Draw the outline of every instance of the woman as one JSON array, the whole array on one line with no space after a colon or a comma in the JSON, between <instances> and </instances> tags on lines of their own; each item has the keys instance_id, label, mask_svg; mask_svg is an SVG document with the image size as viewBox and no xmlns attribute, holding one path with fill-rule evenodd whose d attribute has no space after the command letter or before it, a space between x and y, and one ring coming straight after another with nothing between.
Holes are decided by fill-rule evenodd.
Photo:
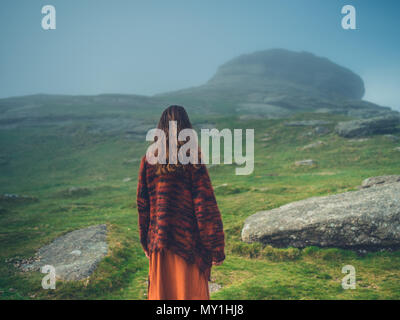
<instances>
[{"instance_id":1,"label":"woman","mask_svg":"<svg viewBox=\"0 0 400 320\"><path fill-rule=\"evenodd\" d=\"M225 258L224 249L224 234L222 221L206 166L202 164L194 164L168 163L169 127L169 121L176 121L177 135L181 130L193 128L184 107L172 105L163 112L157 127L165 132L166 140L166 155L167 163L150 165L145 156L141 160L138 182L137 195L137 204L139 216L139 224L140 240L146 255L149 259L148 292L148 299L153 300L163 299L184 300L192 299L201 300L206 300L210 298L208 285L212 265L220 265ZM178 149L182 145L186 142L178 142Z\"/></svg>"}]
</instances>

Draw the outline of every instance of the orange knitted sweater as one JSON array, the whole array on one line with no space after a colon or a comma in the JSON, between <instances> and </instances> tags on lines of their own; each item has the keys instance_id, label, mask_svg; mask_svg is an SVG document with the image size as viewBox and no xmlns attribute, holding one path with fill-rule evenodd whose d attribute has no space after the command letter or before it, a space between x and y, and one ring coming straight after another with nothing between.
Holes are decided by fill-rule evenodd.
<instances>
[{"instance_id":1,"label":"orange knitted sweater","mask_svg":"<svg viewBox=\"0 0 400 320\"><path fill-rule=\"evenodd\" d=\"M191 165L185 170L179 173L156 174L156 166L148 163L144 156L141 161L139 173L137 193L137 202L140 239L143 248L148 254L166 247L183 258L189 263L196 263L200 270L207 273L208 278L213 261L220 262L225 259L224 248L224 234L222 221L206 166L202 164L198 170Z\"/></svg>"}]
</instances>

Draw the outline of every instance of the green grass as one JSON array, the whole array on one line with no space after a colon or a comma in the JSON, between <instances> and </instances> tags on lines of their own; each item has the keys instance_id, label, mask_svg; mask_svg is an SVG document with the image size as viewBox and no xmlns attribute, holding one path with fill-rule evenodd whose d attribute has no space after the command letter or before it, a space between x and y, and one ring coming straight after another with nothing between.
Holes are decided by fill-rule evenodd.
<instances>
[{"instance_id":1,"label":"green grass","mask_svg":"<svg viewBox=\"0 0 400 320\"><path fill-rule=\"evenodd\" d=\"M37 197L39 202L12 204L0 203L0 299L145 299L148 262L142 251L138 237L136 202L136 187L139 162L125 160L142 157L147 147L143 140L125 140L123 134L90 134L84 123L73 130L69 127L29 127L14 129L1 129L0 134L0 145L9 162L1 166L0 193L15 193ZM224 287L211 296L215 299L400 299L400 252L380 252L359 256L351 251L332 248L322 249L312 247L301 250L293 248L278 249L258 244L246 244L240 241L240 233L245 218L260 210L265 210L308 197L333 194L353 190L367 177L400 173L400 154L393 149L397 144L380 135L363 142L351 142L332 133L319 137L303 135L312 128L283 126L284 120L262 120L236 121L234 117L215 116L212 120L220 128L255 128L255 171L249 176L235 176L234 165L226 165L209 168L223 220L226 237L226 260L222 266L213 268L212 279ZM41 285L42 274L38 272L21 273L7 260L33 256L36 250L64 233L87 226L102 223L108 224L109 253L89 279L78 282L57 282L57 290L42 290ZM357 273L357 290L345 290L341 287L342 267L348 264L354 265ZM328 115L298 114L293 119L326 119L337 121L344 117ZM310 168L294 167L294 161L312 158L317 161L317 165ZM322 139L326 144L318 148L301 151L300 147ZM72 186L86 188L82 194L68 196L65 191ZM199 115L192 119L199 124L210 120ZM260 141L267 132L272 138L268 141ZM133 178L128 182L122 182L125 177Z\"/></svg>"}]
</instances>

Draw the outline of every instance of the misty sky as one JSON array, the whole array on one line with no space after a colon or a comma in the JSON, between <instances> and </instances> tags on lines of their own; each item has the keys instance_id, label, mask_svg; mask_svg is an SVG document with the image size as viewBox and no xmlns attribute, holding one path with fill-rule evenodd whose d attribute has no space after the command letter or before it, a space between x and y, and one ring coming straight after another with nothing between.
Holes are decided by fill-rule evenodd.
<instances>
[{"instance_id":1,"label":"misty sky","mask_svg":"<svg viewBox=\"0 0 400 320\"><path fill-rule=\"evenodd\" d=\"M366 100L400 109L400 42L399 1L357 0L346 1L334 0L229 0L141 0L82 0L78 1L58 0L1 0L0 8L0 97L42 93L77 94L127 93L148 95L202 84L212 76L219 65L240 54L278 47L299 51L304 50L323 56L358 73L364 79L366 87ZM357 30L342 30L341 25L341 7L346 4L354 5L357 11ZM57 30L44 31L41 27L41 7L48 4L55 5Z\"/></svg>"}]
</instances>

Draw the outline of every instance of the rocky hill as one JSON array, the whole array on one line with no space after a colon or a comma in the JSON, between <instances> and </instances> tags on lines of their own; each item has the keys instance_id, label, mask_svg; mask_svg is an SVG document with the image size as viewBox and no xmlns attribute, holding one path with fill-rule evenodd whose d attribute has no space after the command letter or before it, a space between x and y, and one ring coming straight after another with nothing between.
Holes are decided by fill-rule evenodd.
<instances>
[{"instance_id":1,"label":"rocky hill","mask_svg":"<svg viewBox=\"0 0 400 320\"><path fill-rule=\"evenodd\" d=\"M191 97L206 104L212 102L228 101L236 106L235 112L270 118L285 116L296 111L312 111L344 114L358 118L364 118L380 116L392 112L390 108L384 107L362 100L365 92L364 83L360 76L348 69L338 65L326 58L320 57L308 52L296 52L283 49L271 49L242 55L231 60L220 66L215 74L208 82L201 86L158 95L158 97L167 97L185 101Z\"/></svg>"},{"instance_id":2,"label":"rocky hill","mask_svg":"<svg viewBox=\"0 0 400 320\"><path fill-rule=\"evenodd\" d=\"M209 85L219 86L240 87L245 87L250 93L256 90L262 92L271 94L291 92L311 96L317 96L329 98L334 98L361 99L365 93L364 84L360 77L348 69L340 66L332 62L326 58L319 57L309 52L295 52L282 49L272 49L239 56L219 67L215 75L208 82Z\"/></svg>"},{"instance_id":3,"label":"rocky hill","mask_svg":"<svg viewBox=\"0 0 400 320\"><path fill-rule=\"evenodd\" d=\"M260 118L283 118L297 112L309 112L341 114L356 118L370 118L391 115L398 116L398 112L393 111L388 107L384 107L362 100L365 90L363 81L357 74L346 68L338 65L325 58L306 52L296 52L283 49L272 49L239 56L220 66L214 75L204 85L150 96L107 94L93 96L37 95L0 99L0 127L10 127L23 125L77 122L77 117L89 119L96 118L95 122L107 122L107 131L116 127L104 119L115 118L115 123L117 128L121 128L120 123L125 121L132 114L143 116L158 113L168 104L183 104L191 114L199 114L203 116L209 116L228 113L245 119Z\"/></svg>"}]
</instances>

